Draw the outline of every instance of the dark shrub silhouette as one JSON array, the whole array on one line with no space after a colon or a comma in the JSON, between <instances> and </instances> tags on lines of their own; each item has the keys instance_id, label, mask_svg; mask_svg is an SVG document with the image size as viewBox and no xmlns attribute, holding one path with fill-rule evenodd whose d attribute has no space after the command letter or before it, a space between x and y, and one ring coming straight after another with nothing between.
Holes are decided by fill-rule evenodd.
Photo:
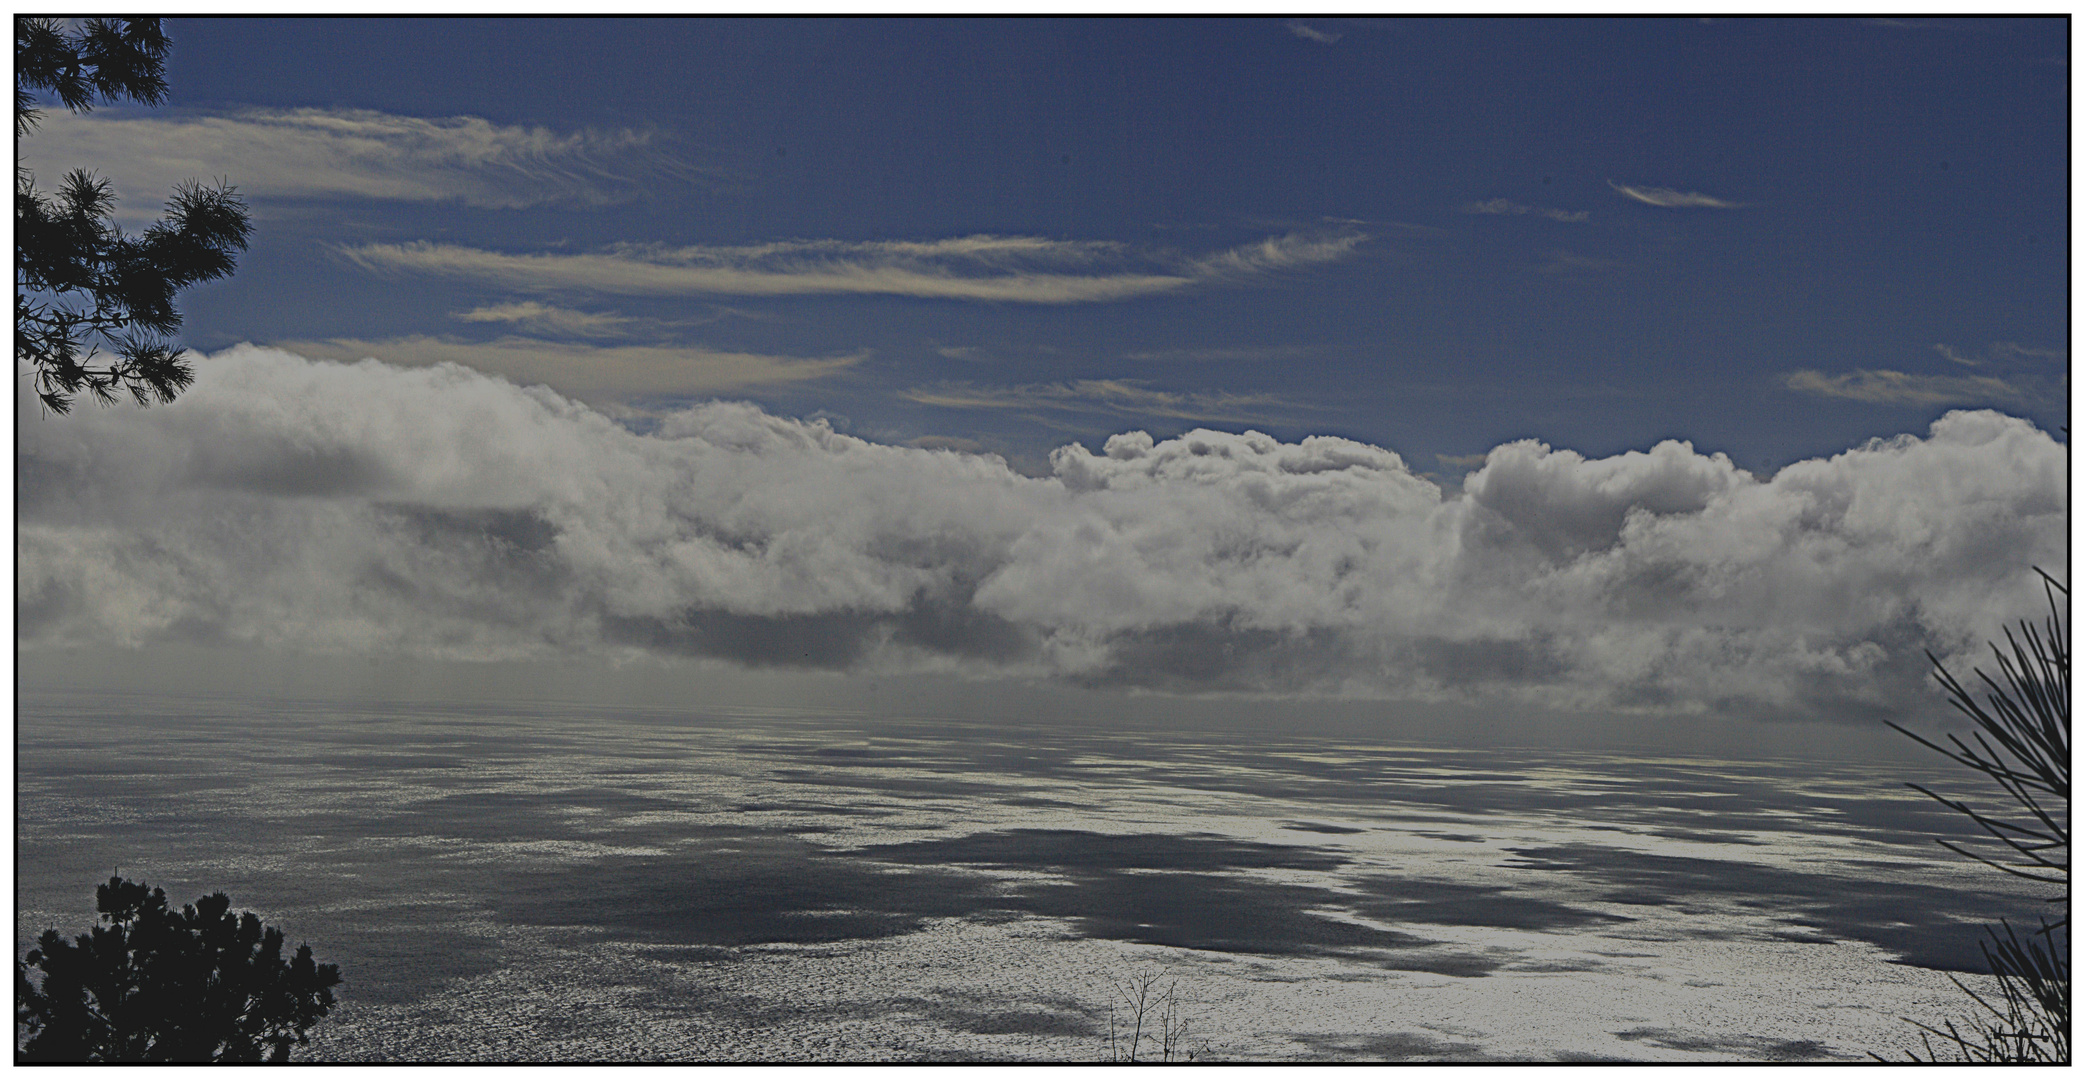
<instances>
[{"instance_id":1,"label":"dark shrub silhouette","mask_svg":"<svg viewBox=\"0 0 2085 1080\"><path fill-rule=\"evenodd\" d=\"M105 406L126 390L141 405L170 402L193 381L193 371L179 347L161 338L179 328L183 319L172 303L177 290L230 275L252 229L245 204L229 184L182 183L167 204L167 215L136 236L126 235L112 221L113 196L108 181L77 169L67 173L53 196L36 190L34 177L20 165L20 143L37 126L39 94L49 94L73 112L88 112L95 100L160 105L168 95L163 69L170 45L157 18L88 19L74 32L50 18L17 18L15 239L17 252L16 357L32 369L35 389L45 409L67 413L72 395L83 390ZM114 356L99 366L92 364L104 344Z\"/></svg>"},{"instance_id":2,"label":"dark shrub silhouette","mask_svg":"<svg viewBox=\"0 0 2085 1080\"><path fill-rule=\"evenodd\" d=\"M2069 657L2062 610L2056 597L2069 591L2042 573L2051 613L2042 627L2023 619L2018 637L2006 630L2010 653L1990 643L2004 684L1977 668L1975 673L1987 689L1988 710L1934 658L1935 674L1957 709L1976 723L1972 745L1951 734L1945 747L1891 723L1901 732L1995 782L2013 804L2007 811L1989 812L1914 784L1910 786L1971 819L1988 834L1981 850L1940 839L1946 848L2014 876L2062 887L2049 902L2062 905L2054 922L2042 917L2040 928L2023 935L2001 920L2001 930L1988 929L1982 947L1999 989L1991 998L1958 984L1980 1007L1976 1019L1965 1022L1966 1032L1949 1021L1942 1029L1923 1024L1929 1058L1936 1058L1930 1037L1937 1036L1964 1060L1978 1062L2069 1062L2068 828L2070 701Z\"/></svg>"},{"instance_id":3,"label":"dark shrub silhouette","mask_svg":"<svg viewBox=\"0 0 2085 1080\"><path fill-rule=\"evenodd\" d=\"M282 959L283 935L250 912L232 916L228 897L216 893L176 912L168 907L163 890L113 877L95 891L103 925L67 944L55 930L47 930L17 969L17 1023L27 1034L16 1057L25 1062L134 1061L193 1062L287 1060L292 1046L306 1043L306 1031L331 1009L340 976L337 965L314 965L309 946L300 946L292 960Z\"/></svg>"}]
</instances>

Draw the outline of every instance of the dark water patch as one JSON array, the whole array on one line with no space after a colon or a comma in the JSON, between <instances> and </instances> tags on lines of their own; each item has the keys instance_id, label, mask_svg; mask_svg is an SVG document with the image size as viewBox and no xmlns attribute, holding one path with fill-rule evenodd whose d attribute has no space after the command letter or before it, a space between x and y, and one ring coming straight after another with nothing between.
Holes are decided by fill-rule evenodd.
<instances>
[{"instance_id":1,"label":"dark water patch","mask_svg":"<svg viewBox=\"0 0 2085 1080\"><path fill-rule=\"evenodd\" d=\"M1811 798L1788 807L1802 814L1805 831L1861 837L1869 840L1931 848L1934 836L1955 839L1975 838L1983 835L1967 818L1931 800L1922 798L1824 798ZM1936 778L1924 775L1913 777L1946 794L1962 788L1961 777ZM1879 785L1895 793L1906 790L1897 782Z\"/></svg>"},{"instance_id":2,"label":"dark water patch","mask_svg":"<svg viewBox=\"0 0 2085 1080\"><path fill-rule=\"evenodd\" d=\"M812 757L852 760L912 762L921 756L917 750L888 750L822 747L813 749L810 753Z\"/></svg>"},{"instance_id":3,"label":"dark water patch","mask_svg":"<svg viewBox=\"0 0 2085 1080\"><path fill-rule=\"evenodd\" d=\"M1623 889L1606 892L1602 896L1602 900L1608 903L1644 906L1671 906L1675 902L1669 895Z\"/></svg>"},{"instance_id":4,"label":"dark water patch","mask_svg":"<svg viewBox=\"0 0 2085 1080\"><path fill-rule=\"evenodd\" d=\"M1416 1033L1363 1033L1347 1034L1289 1033L1286 1037L1308 1048L1312 1059L1321 1061L1394 1062L1419 1061L1478 1061L1488 1059L1482 1048L1465 1043L1455 1043Z\"/></svg>"},{"instance_id":5,"label":"dark water patch","mask_svg":"<svg viewBox=\"0 0 2085 1080\"><path fill-rule=\"evenodd\" d=\"M652 944L643 947L645 955L678 964L721 964L735 962L742 958L735 948L718 946L696 945L670 945Z\"/></svg>"},{"instance_id":6,"label":"dark water patch","mask_svg":"<svg viewBox=\"0 0 2085 1080\"><path fill-rule=\"evenodd\" d=\"M1512 868L1563 872L1618 888L1612 899L1650 894L1683 912L1713 916L1715 908L1698 905L1701 899L1752 901L1761 910L1778 911L1794 933L1864 941L1896 954L1898 963L1949 971L1979 972L1987 969L1978 942L1982 932L1974 920L1996 921L2000 917L2033 926L2034 903L2026 897L1848 875L1823 875L1734 861L1650 854L1579 844L1514 850L1515 858L1504 864ZM1714 931L1696 930L1691 936L1714 936Z\"/></svg>"},{"instance_id":7,"label":"dark water patch","mask_svg":"<svg viewBox=\"0 0 2085 1080\"><path fill-rule=\"evenodd\" d=\"M1600 970L1606 966L1593 961L1581 960L1551 960L1509 964L1504 970L1517 973L1579 973Z\"/></svg>"},{"instance_id":8,"label":"dark water patch","mask_svg":"<svg viewBox=\"0 0 2085 1080\"><path fill-rule=\"evenodd\" d=\"M1412 923L1458 926L1481 926L1542 931L1633 921L1627 918L1512 893L1505 887L1469 885L1437 881L1374 876L1357 879L1352 884L1371 893L1372 899L1352 904L1353 910L1369 918L1393 924Z\"/></svg>"},{"instance_id":9,"label":"dark water patch","mask_svg":"<svg viewBox=\"0 0 2085 1080\"><path fill-rule=\"evenodd\" d=\"M1082 936L1180 948L1272 955L1306 955L1372 949L1408 949L1438 944L1418 937L1325 918L1308 910L1331 895L1326 890L1258 882L1230 875L1172 872L1150 872L1130 874L1088 874L1074 884L1029 885L1012 901L1032 913L1073 920Z\"/></svg>"},{"instance_id":10,"label":"dark water patch","mask_svg":"<svg viewBox=\"0 0 2085 1080\"><path fill-rule=\"evenodd\" d=\"M1777 931L1767 935L1776 940L1806 944L1820 944L1829 945L1838 943L1834 938L1800 931Z\"/></svg>"},{"instance_id":11,"label":"dark water patch","mask_svg":"<svg viewBox=\"0 0 2085 1080\"><path fill-rule=\"evenodd\" d=\"M1286 830L1328 834L1355 834L1365 832L1365 829L1321 823L1292 821L1282 823L1281 828Z\"/></svg>"},{"instance_id":12,"label":"dark water patch","mask_svg":"<svg viewBox=\"0 0 2085 1080\"><path fill-rule=\"evenodd\" d=\"M771 772L771 778L779 782L830 787L850 788L920 795L960 796L993 794L1005 790L1004 784L965 780L875 776L857 773L816 772L802 769L776 769Z\"/></svg>"},{"instance_id":13,"label":"dark water patch","mask_svg":"<svg viewBox=\"0 0 2085 1080\"><path fill-rule=\"evenodd\" d=\"M1277 955L1363 955L1381 966L1467 976L1485 974L1499 965L1487 957L1429 952L1441 942L1328 917L1324 911L1346 907L1351 898L1324 888L1268 882L1229 872L1246 869L1333 870L1348 863L1343 856L1307 848L1199 835L1140 834L1114 835L1072 830L1014 830L864 848L855 854L890 862L939 866L966 865L997 869L1052 870L1072 879L1068 882L1018 882L995 902L1008 909L1072 921L1080 936L1219 952Z\"/></svg>"},{"instance_id":14,"label":"dark water patch","mask_svg":"<svg viewBox=\"0 0 2085 1080\"><path fill-rule=\"evenodd\" d=\"M899 812L897 809L872 806L850 806L837 804L794 801L741 803L729 809L744 813L798 813L835 816L872 818L887 817Z\"/></svg>"},{"instance_id":15,"label":"dark water patch","mask_svg":"<svg viewBox=\"0 0 2085 1080\"><path fill-rule=\"evenodd\" d=\"M1806 1061L1848 1056L1833 1053L1825 1044L1812 1040L1774 1040L1761 1037L1710 1033L1686 1033L1663 1028L1645 1027L1613 1032L1617 1038L1631 1042L1642 1041L1657 1047L1679 1051L1722 1054L1746 1060L1785 1061Z\"/></svg>"},{"instance_id":16,"label":"dark water patch","mask_svg":"<svg viewBox=\"0 0 2085 1080\"><path fill-rule=\"evenodd\" d=\"M491 973L503 964L498 940L404 917L379 917L359 919L325 936L318 960L338 964L347 977L337 994L342 1000L375 1005L406 1004L440 991L447 983Z\"/></svg>"},{"instance_id":17,"label":"dark water patch","mask_svg":"<svg viewBox=\"0 0 2085 1080\"><path fill-rule=\"evenodd\" d=\"M360 773L376 773L430 769L469 769L476 761L453 755L396 753L361 750L332 754L308 754L301 757L300 764L309 767L328 767Z\"/></svg>"},{"instance_id":18,"label":"dark water patch","mask_svg":"<svg viewBox=\"0 0 2085 1080\"><path fill-rule=\"evenodd\" d=\"M1076 830L1019 829L979 833L947 839L872 846L861 849L861 855L895 862L940 865L961 864L1010 869L1050 868L1087 873L1099 870L1210 870L1261 868L1333 870L1349 862L1344 856L1305 847L1242 841L1207 835L1145 834L1108 834Z\"/></svg>"},{"instance_id":19,"label":"dark water patch","mask_svg":"<svg viewBox=\"0 0 2085 1080\"><path fill-rule=\"evenodd\" d=\"M705 812L716 808L684 799L659 797L638 792L598 787L576 787L549 791L465 790L418 799L402 806L357 810L353 800L339 800L319 815L333 834L376 836L412 836L499 843L551 840L613 840L626 843L675 840L685 837L739 835L758 828L757 822L626 824L622 817L655 812Z\"/></svg>"},{"instance_id":20,"label":"dark water patch","mask_svg":"<svg viewBox=\"0 0 2085 1080\"><path fill-rule=\"evenodd\" d=\"M1500 966L1495 959L1441 948L1442 942L1348 922L1320 914L1337 896L1328 890L1259 881L1234 875L1174 872L1083 874L1075 884L1027 884L1005 903L1030 913L1070 920L1082 936L1185 949L1281 956L1344 956L1394 970L1415 970L1460 977L1481 977Z\"/></svg>"},{"instance_id":21,"label":"dark water patch","mask_svg":"<svg viewBox=\"0 0 2085 1080\"><path fill-rule=\"evenodd\" d=\"M1448 833L1421 831L1414 834L1417 835L1449 842L1468 843L1484 843L1488 837L1474 834Z\"/></svg>"},{"instance_id":22,"label":"dark water patch","mask_svg":"<svg viewBox=\"0 0 2085 1080\"><path fill-rule=\"evenodd\" d=\"M1658 828L1651 830L1650 835L1661 838L1709 844L1729 844L1753 846L1768 846L1768 842L1755 839L1751 835L1720 830L1695 830L1679 828Z\"/></svg>"},{"instance_id":23,"label":"dark water patch","mask_svg":"<svg viewBox=\"0 0 2085 1080\"><path fill-rule=\"evenodd\" d=\"M1093 1036L1104 1032L1104 1025L1088 1014L1095 1011L1063 998L1031 1002L995 1001L971 994L943 993L932 999L910 996L891 999L888 1010L913 1013L951 1030L978 1035L1018 1035Z\"/></svg>"},{"instance_id":24,"label":"dark water patch","mask_svg":"<svg viewBox=\"0 0 2085 1080\"><path fill-rule=\"evenodd\" d=\"M919 930L930 917L959 916L1004 903L985 894L985 881L979 876L928 870L894 871L853 859L831 857L800 841L772 836L744 847L655 858L614 857L519 876L493 900L505 918L535 926L599 927L604 939L661 944L732 946L773 943L828 943L893 937Z\"/></svg>"}]
</instances>

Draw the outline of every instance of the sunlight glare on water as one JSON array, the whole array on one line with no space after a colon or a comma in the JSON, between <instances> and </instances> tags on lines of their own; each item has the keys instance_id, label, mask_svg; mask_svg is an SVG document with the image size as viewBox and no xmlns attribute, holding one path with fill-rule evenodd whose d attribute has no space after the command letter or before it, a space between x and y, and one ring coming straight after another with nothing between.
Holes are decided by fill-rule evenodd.
<instances>
[{"instance_id":1,"label":"sunlight glare on water","mask_svg":"<svg viewBox=\"0 0 2085 1080\"><path fill-rule=\"evenodd\" d=\"M2003 916L2031 921L2041 904L1988 872L1934 856L1930 837L1959 827L1902 784L1916 769L1795 760L1721 761L1532 749L1481 751L1323 740L762 712L711 713L535 707L404 710L166 697L27 694L19 727L19 954L44 927L84 931L95 885L115 871L165 887L176 902L221 889L344 970L342 1005L314 1031L309 1056L337 1060L821 1060L1105 1058L1112 986L1154 972L1177 986L1192 1045L1206 1058L1280 1060L1846 1060L1917 1045L1906 1016L1936 1021L1961 1011L1945 970L1977 967L1976 924Z\"/></svg>"}]
</instances>

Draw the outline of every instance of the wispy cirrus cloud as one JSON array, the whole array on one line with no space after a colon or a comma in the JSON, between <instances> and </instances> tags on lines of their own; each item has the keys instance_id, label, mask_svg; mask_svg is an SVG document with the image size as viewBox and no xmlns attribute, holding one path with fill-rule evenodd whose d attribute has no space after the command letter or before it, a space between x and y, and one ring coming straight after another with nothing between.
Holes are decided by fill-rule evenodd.
<instances>
[{"instance_id":1,"label":"wispy cirrus cloud","mask_svg":"<svg viewBox=\"0 0 2085 1080\"><path fill-rule=\"evenodd\" d=\"M1551 275L1570 275L1604 271L1618 265L1616 261L1577 254L1569 251L1558 250L1551 253L1546 261L1534 267L1536 272Z\"/></svg>"},{"instance_id":2,"label":"wispy cirrus cloud","mask_svg":"<svg viewBox=\"0 0 2085 1080\"><path fill-rule=\"evenodd\" d=\"M1466 203L1461 208L1464 213L1496 215L1534 215L1562 222L1582 222L1589 219L1589 211L1569 211L1553 208L1535 207L1517 203L1503 197L1490 200Z\"/></svg>"},{"instance_id":3,"label":"wispy cirrus cloud","mask_svg":"<svg viewBox=\"0 0 2085 1080\"><path fill-rule=\"evenodd\" d=\"M653 396L700 396L803 381L834 375L866 359L867 353L810 358L712 350L697 346L651 345L594 346L511 335L480 342L422 335L375 340L346 338L285 342L276 346L316 359L348 362L371 359L402 367L426 367L449 363L504 377L520 385L544 385L563 394L594 402Z\"/></svg>"},{"instance_id":4,"label":"wispy cirrus cloud","mask_svg":"<svg viewBox=\"0 0 2085 1080\"><path fill-rule=\"evenodd\" d=\"M1348 258L1367 235L1348 232L1329 235L1291 234L1269 238L1189 261L1185 268L1189 276L1198 280L1236 279L1336 262Z\"/></svg>"},{"instance_id":5,"label":"wispy cirrus cloud","mask_svg":"<svg viewBox=\"0 0 2085 1080\"><path fill-rule=\"evenodd\" d=\"M1291 21L1286 24L1286 29L1296 37L1325 45L1334 44L1344 36L1340 33L1323 31L1298 21Z\"/></svg>"},{"instance_id":6,"label":"wispy cirrus cloud","mask_svg":"<svg viewBox=\"0 0 2085 1080\"><path fill-rule=\"evenodd\" d=\"M421 202L455 201L478 207L517 208L547 204L606 204L636 197L645 182L664 176L690 177L698 171L666 154L658 133L638 130L563 131L498 124L473 116L422 118L366 110L246 109L226 114L112 109L79 114L49 109L35 132L21 141L20 156L31 171L84 167L111 179L126 214L152 216L167 192L184 180L228 176L249 199L359 198Z\"/></svg>"},{"instance_id":7,"label":"wispy cirrus cloud","mask_svg":"<svg viewBox=\"0 0 2085 1080\"><path fill-rule=\"evenodd\" d=\"M1301 358L1307 351L1302 346L1284 345L1285 346L1201 347L1174 348L1123 353L1123 359L1137 361L1246 361Z\"/></svg>"},{"instance_id":8,"label":"wispy cirrus cloud","mask_svg":"<svg viewBox=\"0 0 2085 1080\"><path fill-rule=\"evenodd\" d=\"M1784 384L1790 389L1803 393L1878 404L1909 405L1980 404L2019 404L2029 397L2028 389L2008 380L1989 376L1926 375L1886 369L1858 369L1850 373L1831 375L1805 368L1785 375Z\"/></svg>"},{"instance_id":9,"label":"wispy cirrus cloud","mask_svg":"<svg viewBox=\"0 0 2085 1080\"><path fill-rule=\"evenodd\" d=\"M649 296L712 294L765 296L854 294L1041 304L1106 302L1169 293L1205 284L1231 282L1329 263L1349 257L1367 234L1344 232L1325 235L1292 233L1200 257L1135 252L1116 242L1055 240L1037 237L978 235L928 241L791 240L757 245L674 247L622 244L592 252L515 254L437 243L369 244L338 249L352 263L375 272L433 274L474 279L520 291Z\"/></svg>"},{"instance_id":10,"label":"wispy cirrus cloud","mask_svg":"<svg viewBox=\"0 0 2085 1080\"><path fill-rule=\"evenodd\" d=\"M2068 350L2031 347L2008 341L1992 343L1986 346L1979 357L1944 343L1935 343L1933 349L1950 362L1969 367L1981 367L1994 365L2006 367L2052 361L2061 362L2068 360Z\"/></svg>"},{"instance_id":11,"label":"wispy cirrus cloud","mask_svg":"<svg viewBox=\"0 0 2085 1080\"><path fill-rule=\"evenodd\" d=\"M1109 413L1203 421L1264 421L1267 409L1300 407L1275 395L1216 392L1177 392L1152 389L1139 380L1093 379L999 387L983 387L958 381L911 388L898 395L912 402L946 408L973 409L1046 409Z\"/></svg>"},{"instance_id":12,"label":"wispy cirrus cloud","mask_svg":"<svg viewBox=\"0 0 2085 1080\"><path fill-rule=\"evenodd\" d=\"M1642 203L1663 208L1698 208L1737 209L1747 205L1696 192L1683 192L1669 188L1623 185L1610 180L1609 185L1620 194Z\"/></svg>"},{"instance_id":13,"label":"wispy cirrus cloud","mask_svg":"<svg viewBox=\"0 0 2085 1080\"><path fill-rule=\"evenodd\" d=\"M503 323L536 333L548 333L567 337L614 338L629 336L639 326L652 324L652 320L642 320L610 312L585 312L535 301L524 301L483 306L452 314L458 320L476 323Z\"/></svg>"},{"instance_id":14,"label":"wispy cirrus cloud","mask_svg":"<svg viewBox=\"0 0 2085 1080\"><path fill-rule=\"evenodd\" d=\"M1995 342L1988 347L1987 352L1994 360L2019 360L2064 362L2068 360L2068 351L2064 349L2051 349L2026 346L2013 342Z\"/></svg>"}]
</instances>

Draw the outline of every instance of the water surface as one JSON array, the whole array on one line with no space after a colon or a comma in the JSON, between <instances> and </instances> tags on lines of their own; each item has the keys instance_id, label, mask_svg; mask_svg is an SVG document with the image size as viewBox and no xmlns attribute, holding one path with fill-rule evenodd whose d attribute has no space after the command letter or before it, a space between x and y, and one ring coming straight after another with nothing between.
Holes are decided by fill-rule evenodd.
<instances>
[{"instance_id":1,"label":"water surface","mask_svg":"<svg viewBox=\"0 0 2085 1080\"><path fill-rule=\"evenodd\" d=\"M750 710L699 713L529 705L432 708L51 693L22 695L18 733L18 953L46 926L76 934L91 923L93 885L114 873L164 886L176 902L221 889L344 969L342 1004L315 1032L309 1057L355 1060L691 1060L1094 1059L1106 1056L1111 1000L1122 980L1154 974L1176 987L1192 1044L1210 1058L1334 1060L1827 1060L1915 1046L1907 1016L1932 1021L1966 1014L1946 973L1978 970L1978 923L2046 912L2032 892L1939 852L1928 838L1962 832L1952 815L1902 787L1906 779L1971 790L1970 779L1944 770L1793 759L1725 760L1548 749L1443 749L1340 738L1271 737Z\"/></svg>"}]
</instances>

